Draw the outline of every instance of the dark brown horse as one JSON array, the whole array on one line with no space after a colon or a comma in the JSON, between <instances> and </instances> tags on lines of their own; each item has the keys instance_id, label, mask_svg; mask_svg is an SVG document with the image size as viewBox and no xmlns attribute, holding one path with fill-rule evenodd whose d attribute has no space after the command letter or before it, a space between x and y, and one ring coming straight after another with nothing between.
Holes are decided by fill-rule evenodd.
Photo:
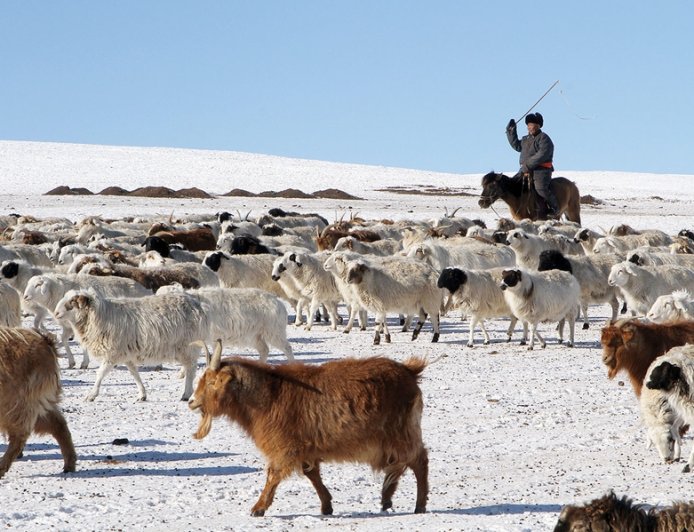
<instances>
[{"instance_id":1,"label":"dark brown horse","mask_svg":"<svg viewBox=\"0 0 694 532\"><path fill-rule=\"evenodd\" d=\"M536 203L537 199L534 188L528 189L521 179L511 178L499 173L490 172L482 178L482 192L478 203L481 208L489 208L496 200L500 199L507 203L510 209L512 216L515 220L527 219L534 220L538 219ZM552 178L550 186L556 197L559 208L558 218L563 213L568 220L580 224L580 194L575 183L564 177Z\"/></svg>"}]
</instances>

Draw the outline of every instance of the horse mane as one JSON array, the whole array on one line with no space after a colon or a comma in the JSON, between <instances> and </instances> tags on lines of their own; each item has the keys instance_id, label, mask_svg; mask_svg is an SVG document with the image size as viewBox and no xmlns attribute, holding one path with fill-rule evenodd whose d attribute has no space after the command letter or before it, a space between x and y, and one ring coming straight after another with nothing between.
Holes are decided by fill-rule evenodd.
<instances>
[{"instance_id":1,"label":"horse mane","mask_svg":"<svg viewBox=\"0 0 694 532\"><path fill-rule=\"evenodd\" d=\"M484 176L482 182L483 187L490 183L498 180L504 190L506 190L516 197L520 197L523 191L523 184L522 180L509 177L502 173L498 173L491 171Z\"/></svg>"}]
</instances>

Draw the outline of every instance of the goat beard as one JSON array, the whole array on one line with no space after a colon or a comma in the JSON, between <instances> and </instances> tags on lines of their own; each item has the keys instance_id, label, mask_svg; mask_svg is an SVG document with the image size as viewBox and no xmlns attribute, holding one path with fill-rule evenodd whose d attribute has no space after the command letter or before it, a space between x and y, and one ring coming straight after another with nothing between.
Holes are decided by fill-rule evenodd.
<instances>
[{"instance_id":1,"label":"goat beard","mask_svg":"<svg viewBox=\"0 0 694 532\"><path fill-rule=\"evenodd\" d=\"M212 416L208 414L203 414L200 421L197 432L192 436L196 439L202 439L206 437L209 433L211 429L212 423Z\"/></svg>"}]
</instances>

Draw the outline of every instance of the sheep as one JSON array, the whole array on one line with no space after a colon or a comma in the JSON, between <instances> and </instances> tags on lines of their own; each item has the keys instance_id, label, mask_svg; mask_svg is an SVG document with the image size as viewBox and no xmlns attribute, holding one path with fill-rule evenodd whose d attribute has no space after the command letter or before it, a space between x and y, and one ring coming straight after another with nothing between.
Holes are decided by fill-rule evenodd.
<instances>
[{"instance_id":1,"label":"sheep","mask_svg":"<svg viewBox=\"0 0 694 532\"><path fill-rule=\"evenodd\" d=\"M56 305L66 292L72 289L91 288L100 294L118 297L122 296L139 297L146 295L147 291L138 284L131 280L116 278L102 278L80 275L48 273L32 277L29 281L23 293L23 300L26 304L42 306L55 317L53 311ZM62 328L61 341L68 358L68 368L75 367L75 360L69 346L68 339L72 334L72 330L69 324L58 321ZM82 362L79 368L84 369L88 367L89 361L88 351L84 350Z\"/></svg>"},{"instance_id":2,"label":"sheep","mask_svg":"<svg viewBox=\"0 0 694 532\"><path fill-rule=\"evenodd\" d=\"M207 286L219 286L219 279L213 272L197 263L176 263L163 267L152 267L142 268L121 264L114 264L107 268L94 263L80 272L95 276L112 276L130 279L155 293L160 287L177 282L185 288L197 288Z\"/></svg>"},{"instance_id":3,"label":"sheep","mask_svg":"<svg viewBox=\"0 0 694 532\"><path fill-rule=\"evenodd\" d=\"M622 293L627 304L633 315L646 315L658 296L667 294L678 289L694 289L694 270L674 265L664 265L653 268L641 267L627 261L613 265L608 278L608 284L619 288Z\"/></svg>"},{"instance_id":4,"label":"sheep","mask_svg":"<svg viewBox=\"0 0 694 532\"><path fill-rule=\"evenodd\" d=\"M486 318L509 317L510 323L507 332L507 341L511 340L512 333L518 320L513 314L508 305L497 283L504 268L495 268L487 270L465 270L458 268L445 268L441 273L437 282L437 286L448 290L454 304L462 306L463 313L470 316L468 347L474 347L474 331L479 322L484 336L484 345L489 344L490 338L484 324ZM524 323L524 334L521 344L525 344L525 339L527 335L527 325Z\"/></svg>"},{"instance_id":5,"label":"sheep","mask_svg":"<svg viewBox=\"0 0 694 532\"><path fill-rule=\"evenodd\" d=\"M686 254L675 254L668 252L656 252L641 248L638 248L627 253L626 258L629 261L640 266L650 266L650 267L662 265L677 265L689 268L694 268L694 255Z\"/></svg>"},{"instance_id":6,"label":"sheep","mask_svg":"<svg viewBox=\"0 0 694 532\"><path fill-rule=\"evenodd\" d=\"M694 384L694 345L687 344L672 349L653 363L648 381L645 382L646 387L652 390L660 390L664 393L677 415L690 425L694 424L694 397L691 392ZM693 447L683 472L690 472L694 464L694 447Z\"/></svg>"},{"instance_id":7,"label":"sheep","mask_svg":"<svg viewBox=\"0 0 694 532\"><path fill-rule=\"evenodd\" d=\"M379 345L381 329L385 334L385 341L390 344L391 338L386 321L386 312L400 312L404 314L419 314L419 322L413 331L412 340L416 339L428 314L431 320L433 331L432 343L439 340L439 311L441 307L443 293L437 286L438 272L428 264L413 259L403 258L384 261L373 261L356 260L348 261L346 265L348 283L352 285L362 307L375 314L377 323L373 344Z\"/></svg>"},{"instance_id":8,"label":"sheep","mask_svg":"<svg viewBox=\"0 0 694 532\"><path fill-rule=\"evenodd\" d=\"M448 267L458 267L464 269L485 269L503 266L512 266L516 263L513 251L507 246L497 246L481 243L476 240L468 239L464 245L451 246L450 244L441 244L428 240L410 247L407 251L407 256L423 260L438 271Z\"/></svg>"},{"instance_id":9,"label":"sheep","mask_svg":"<svg viewBox=\"0 0 694 532\"><path fill-rule=\"evenodd\" d=\"M669 463L679 460L681 455L681 434L684 422L674 409L665 393L661 390L654 390L642 386L639 402L641 417L646 428L648 448L653 444L656 448L662 461ZM651 372L656 363L657 359L651 365L646 373L643 383L650 380Z\"/></svg>"},{"instance_id":10,"label":"sheep","mask_svg":"<svg viewBox=\"0 0 694 532\"><path fill-rule=\"evenodd\" d=\"M53 264L46 251L39 247L20 244L13 245L0 245L0 261L11 260L23 260L35 266L45 268L52 268Z\"/></svg>"},{"instance_id":11,"label":"sheep","mask_svg":"<svg viewBox=\"0 0 694 532\"><path fill-rule=\"evenodd\" d=\"M352 236L347 236L339 239L335 244L334 251L350 251L361 254L383 256L390 256L402 250L402 245L401 241L393 239L383 239L372 242L363 242L358 240Z\"/></svg>"},{"instance_id":12,"label":"sheep","mask_svg":"<svg viewBox=\"0 0 694 532\"><path fill-rule=\"evenodd\" d=\"M559 341L563 343L563 323L568 320L570 338L567 345L572 348L574 344L574 329L575 319L580 306L580 286L572 274L558 270L534 273L518 270L503 270L501 286L509 308L516 317L530 325L530 341L528 349L533 350L535 337L539 340L542 347L546 347L546 343L537 330L539 322L559 321Z\"/></svg>"},{"instance_id":13,"label":"sheep","mask_svg":"<svg viewBox=\"0 0 694 532\"><path fill-rule=\"evenodd\" d=\"M652 390L643 390L643 384L650 367L660 357L672 348L694 341L694 322L682 322L658 325L631 318L608 324L601 330L602 360L608 370L608 378L612 379L622 370L626 371L635 394L640 401L642 418L646 427L649 440L655 444L662 458L667 461L673 460L674 444L678 450L680 441L679 428L681 424L678 418L672 415L668 402L663 401L662 393Z\"/></svg>"},{"instance_id":14,"label":"sheep","mask_svg":"<svg viewBox=\"0 0 694 532\"><path fill-rule=\"evenodd\" d=\"M656 507L646 510L640 505L634 505L630 499L623 495L621 499L612 492L600 499L596 499L583 506L566 505L562 509L554 532L622 531L675 532L680 532L694 529L694 504L679 503L666 507Z\"/></svg>"},{"instance_id":15,"label":"sheep","mask_svg":"<svg viewBox=\"0 0 694 532\"><path fill-rule=\"evenodd\" d=\"M551 242L537 235L530 234L524 231L519 230L515 230L508 233L507 239L509 246L515 254L515 264L519 267L530 270L537 270L539 263L539 256L542 251L549 249L556 249Z\"/></svg>"},{"instance_id":16,"label":"sheep","mask_svg":"<svg viewBox=\"0 0 694 532\"><path fill-rule=\"evenodd\" d=\"M209 434L213 418L223 416L236 423L248 434L268 461L266 486L251 511L253 516L263 516L272 503L278 484L293 473L301 471L311 482L319 497L323 516L333 514L332 497L321 479L320 466L321 462L352 461L367 463L376 471L386 471L380 499L382 512L392 508L392 500L401 476L408 467L413 471L417 485L415 513L425 513L428 493L428 455L421 436L422 394L418 384L419 377L427 364L421 359L412 358L401 363L382 357L337 360L318 365L294 363L278 367L236 358L221 359L222 346L219 342L188 406L202 415L194 438L201 439Z\"/></svg>"},{"instance_id":17,"label":"sheep","mask_svg":"<svg viewBox=\"0 0 694 532\"><path fill-rule=\"evenodd\" d=\"M597 232L588 228L582 228L577 231L574 236L573 239L574 242L581 245L583 249L585 254L592 254L594 246L598 239L604 237L605 235Z\"/></svg>"},{"instance_id":18,"label":"sheep","mask_svg":"<svg viewBox=\"0 0 694 532\"><path fill-rule=\"evenodd\" d=\"M362 307L358 296L349 283L347 279L347 269L346 265L348 261L358 258L358 254L343 252L333 252L327 258L323 264L323 268L334 276L336 285L342 297L343 301L347 304L349 311L349 319L342 333L348 334L351 331L355 318L358 317L360 326L360 330L365 330L367 321L367 312Z\"/></svg>"},{"instance_id":19,"label":"sheep","mask_svg":"<svg viewBox=\"0 0 694 532\"><path fill-rule=\"evenodd\" d=\"M102 254L89 253L91 254L79 254L75 256L66 271L69 274L74 274L82 272L86 265L95 264L103 268L109 268L112 266L112 262L105 256Z\"/></svg>"},{"instance_id":20,"label":"sheep","mask_svg":"<svg viewBox=\"0 0 694 532\"><path fill-rule=\"evenodd\" d=\"M672 242L672 238L666 234L659 231L655 233L650 232L636 235L614 236L608 236L597 239L591 253L610 253L625 254L631 250L643 246L669 246Z\"/></svg>"},{"instance_id":21,"label":"sheep","mask_svg":"<svg viewBox=\"0 0 694 532\"><path fill-rule=\"evenodd\" d=\"M312 319L321 304L325 305L331 321L331 329L336 330L338 317L337 306L342 299L333 276L323 268L323 263L327 257L325 254L318 254L286 252L278 263L273 266L272 278L276 281L287 274L294 280L299 292L300 297L297 306L297 319L299 319L301 305L306 301L310 302L307 321L305 329L310 331L313 323Z\"/></svg>"},{"instance_id":22,"label":"sheep","mask_svg":"<svg viewBox=\"0 0 694 532\"><path fill-rule=\"evenodd\" d=\"M206 316L207 312L199 300L187 294L152 295L148 297L111 299L98 295L92 290L69 290L55 306L54 314L57 319L70 322L84 347L96 358L101 361L93 388L86 397L86 401L93 401L98 396L101 384L106 375L118 364L124 364L132 375L139 390L138 401L146 401L147 395L136 366L145 363L155 365L171 360L181 364L184 374L184 389L181 400L188 400L192 393L196 362L199 354L199 343L206 339L210 327Z\"/></svg>"},{"instance_id":23,"label":"sheep","mask_svg":"<svg viewBox=\"0 0 694 532\"><path fill-rule=\"evenodd\" d=\"M683 320L694 320L694 299L687 290L677 290L669 294L659 296L653 304L646 315L647 319L655 323L669 322Z\"/></svg>"},{"instance_id":24,"label":"sheep","mask_svg":"<svg viewBox=\"0 0 694 532\"><path fill-rule=\"evenodd\" d=\"M148 236L143 244L146 252L154 251L164 258L170 258L179 262L201 262L201 258L197 254L183 249L179 249L176 244L170 244L160 237L154 236Z\"/></svg>"},{"instance_id":25,"label":"sheep","mask_svg":"<svg viewBox=\"0 0 694 532\"><path fill-rule=\"evenodd\" d=\"M56 349L53 340L37 331L23 328L10 328L0 327L0 412L0 432L8 438L8 446L0 461L0 479L6 473L14 461L21 453L31 433L50 434L58 442L64 463L63 473L74 472L76 468L76 454L68 425L58 406L61 398L61 389Z\"/></svg>"},{"instance_id":26,"label":"sheep","mask_svg":"<svg viewBox=\"0 0 694 532\"><path fill-rule=\"evenodd\" d=\"M223 234L217 242L217 248L232 255L257 254L268 254L277 255L275 250L263 244L258 237L247 234L234 235L230 234Z\"/></svg>"},{"instance_id":27,"label":"sheep","mask_svg":"<svg viewBox=\"0 0 694 532\"><path fill-rule=\"evenodd\" d=\"M76 238L78 244L86 245L89 240L93 235L98 233L106 237L127 236L126 232L109 228L103 221L97 217L88 217L80 222L80 226Z\"/></svg>"},{"instance_id":28,"label":"sheep","mask_svg":"<svg viewBox=\"0 0 694 532\"><path fill-rule=\"evenodd\" d=\"M17 260L11 260L9 261L3 261L0 267L0 276L2 280L14 289L19 295L23 295L26 286L32 277L45 273L44 269L33 266L25 261ZM45 330L42 324L43 320L47 317L48 313L47 309L41 305L29 302L21 298L20 304L26 313L34 315L33 328Z\"/></svg>"},{"instance_id":29,"label":"sheep","mask_svg":"<svg viewBox=\"0 0 694 532\"><path fill-rule=\"evenodd\" d=\"M560 269L572 273L580 285L581 291L581 310L584 318L583 329L589 329L588 314L588 304L609 303L612 310L611 321L616 320L619 308L619 303L617 297L620 293L618 289L608 284L608 279L612 266L621 261L618 255L605 255L565 256L558 250L545 250L540 253L538 267L538 271L546 271L552 269ZM562 268L562 264L568 265L568 270L566 265Z\"/></svg>"},{"instance_id":30,"label":"sheep","mask_svg":"<svg viewBox=\"0 0 694 532\"><path fill-rule=\"evenodd\" d=\"M233 255L220 251L214 251L207 254L203 261L204 265L217 275L220 286L230 288L258 288L271 293L289 302L293 305L296 303L296 298L287 293L279 283L273 281L272 276L273 264L277 257L273 255L262 254L252 255Z\"/></svg>"},{"instance_id":31,"label":"sheep","mask_svg":"<svg viewBox=\"0 0 694 532\"><path fill-rule=\"evenodd\" d=\"M95 251L85 245L75 244L69 244L61 248L58 256L57 265L62 266L66 269L73 263L76 256L82 254L90 254Z\"/></svg>"},{"instance_id":32,"label":"sheep","mask_svg":"<svg viewBox=\"0 0 694 532\"><path fill-rule=\"evenodd\" d=\"M18 327L21 323L21 308L19 294L13 287L8 285L3 282L0 282L0 327Z\"/></svg>"},{"instance_id":33,"label":"sheep","mask_svg":"<svg viewBox=\"0 0 694 532\"><path fill-rule=\"evenodd\" d=\"M201 301L208 315L209 329L206 340L212 342L218 338L228 345L252 347L259 351L261 363L267 361L270 346L279 349L290 361L294 359L292 349L287 339L286 329L287 323L287 309L277 297L262 290L253 288L222 288L218 287L187 291L187 293ZM156 294L175 293L184 289L180 285L176 288L170 286L164 287Z\"/></svg>"}]
</instances>

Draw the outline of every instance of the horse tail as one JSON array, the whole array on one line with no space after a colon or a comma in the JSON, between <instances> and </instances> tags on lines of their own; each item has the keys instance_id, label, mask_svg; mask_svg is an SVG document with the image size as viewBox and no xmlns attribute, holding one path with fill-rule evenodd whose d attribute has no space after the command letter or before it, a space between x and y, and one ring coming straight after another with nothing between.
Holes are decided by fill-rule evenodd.
<instances>
[{"instance_id":1,"label":"horse tail","mask_svg":"<svg viewBox=\"0 0 694 532\"><path fill-rule=\"evenodd\" d=\"M580 210L580 193L577 186L573 181L569 181L569 198L567 210L567 219L571 221L575 222L581 225Z\"/></svg>"}]
</instances>

